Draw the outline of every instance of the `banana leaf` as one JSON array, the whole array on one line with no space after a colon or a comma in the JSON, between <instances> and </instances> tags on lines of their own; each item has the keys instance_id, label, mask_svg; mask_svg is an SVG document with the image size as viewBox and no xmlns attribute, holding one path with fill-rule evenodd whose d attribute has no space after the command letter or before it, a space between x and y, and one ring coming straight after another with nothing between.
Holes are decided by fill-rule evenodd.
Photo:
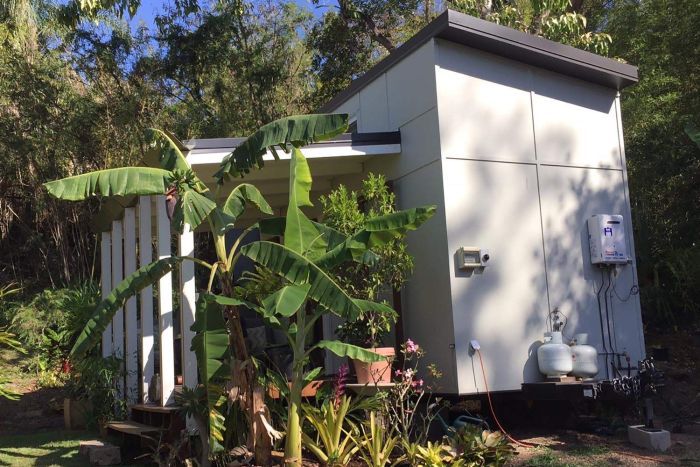
<instances>
[{"instance_id":1,"label":"banana leaf","mask_svg":"<svg viewBox=\"0 0 700 467\"><path fill-rule=\"evenodd\" d=\"M358 306L337 283L320 268L308 259L286 247L272 242L264 241L259 241L241 247L241 253L274 272L284 277L292 283L300 286L311 285L308 293L308 297L339 316L352 320L356 319L361 310Z\"/></svg>"},{"instance_id":2,"label":"banana leaf","mask_svg":"<svg viewBox=\"0 0 700 467\"><path fill-rule=\"evenodd\" d=\"M403 235L409 231L415 230L434 215L437 206L423 206L372 218L367 220L364 226L364 230L370 234L366 237L366 242L369 248L380 245L383 245L390 241ZM355 239L360 241L361 234Z\"/></svg>"},{"instance_id":3,"label":"banana leaf","mask_svg":"<svg viewBox=\"0 0 700 467\"><path fill-rule=\"evenodd\" d=\"M107 297L99 303L92 316L87 322L78 337L71 351L71 357L76 358L81 357L97 344L101 339L102 334L119 308L123 307L127 299L131 298L146 287L152 285L185 259L184 257L169 257L154 262L142 267L127 277L115 287Z\"/></svg>"},{"instance_id":4,"label":"banana leaf","mask_svg":"<svg viewBox=\"0 0 700 467\"><path fill-rule=\"evenodd\" d=\"M236 220L245 210L247 203L252 204L260 211L265 214L272 214L273 210L260 191L254 186L250 184L244 183L235 187L231 192L224 203L221 210L218 210L214 213L212 218L215 230L221 235L234 228Z\"/></svg>"},{"instance_id":5,"label":"banana leaf","mask_svg":"<svg viewBox=\"0 0 700 467\"><path fill-rule=\"evenodd\" d=\"M193 338L191 350L195 352L199 373L200 384L204 387L208 404L209 438L212 452L220 452L223 448L224 418L220 410L226 380L230 373L230 357L229 338L221 304L211 294L201 293L197 301L195 321L191 328L196 334Z\"/></svg>"},{"instance_id":6,"label":"banana leaf","mask_svg":"<svg viewBox=\"0 0 700 467\"><path fill-rule=\"evenodd\" d=\"M171 172L163 169L136 167L124 167L126 168L108 169L70 177L46 183L44 185L50 194L55 197L63 200L76 201L84 200L90 197L99 195L104 196L148 195L165 194L172 178Z\"/></svg>"},{"instance_id":7,"label":"banana leaf","mask_svg":"<svg viewBox=\"0 0 700 467\"><path fill-rule=\"evenodd\" d=\"M205 293L200 293L198 298L194 323L190 329L196 333L192 341L192 350L196 354L201 383L206 385L208 382L226 378L229 373L229 341L228 334L221 304L217 302L211 294Z\"/></svg>"},{"instance_id":8,"label":"banana leaf","mask_svg":"<svg viewBox=\"0 0 700 467\"><path fill-rule=\"evenodd\" d=\"M263 156L268 149L277 146L285 148L290 144L296 147L300 147L311 143L328 139L340 134L348 128L348 114L311 114L307 115L292 116L276 120L263 126L250 136L238 147L223 159L219 169L214 175L220 185L226 177L239 177L249 172L254 168L260 168L264 165Z\"/></svg>"},{"instance_id":9,"label":"banana leaf","mask_svg":"<svg viewBox=\"0 0 700 467\"><path fill-rule=\"evenodd\" d=\"M185 189L183 193L179 197L177 205L173 215L172 223L175 230L181 233L183 230L183 223L187 223L193 230L206 220L209 216L217 207L216 203L204 195L196 192L194 189Z\"/></svg>"},{"instance_id":10,"label":"banana leaf","mask_svg":"<svg viewBox=\"0 0 700 467\"><path fill-rule=\"evenodd\" d=\"M289 202L287 211L284 235L284 243L286 247L302 255L311 255L325 251L326 243L319 231L307 216L302 212L301 207L313 206L310 200L310 194L312 183L311 173L306 159L298 148L293 148L292 158L290 162L290 173Z\"/></svg>"},{"instance_id":11,"label":"banana leaf","mask_svg":"<svg viewBox=\"0 0 700 467\"><path fill-rule=\"evenodd\" d=\"M153 128L149 128L145 130L145 140L149 144L142 162L149 167L157 167L170 171L179 170L184 172L190 168L182 151L186 149L183 143L181 142L171 133Z\"/></svg>"},{"instance_id":12,"label":"banana leaf","mask_svg":"<svg viewBox=\"0 0 700 467\"><path fill-rule=\"evenodd\" d=\"M386 361L387 357L357 346L337 341L321 340L323 341L318 342L315 347L328 350L340 357L349 357L353 359L368 363L375 362Z\"/></svg>"},{"instance_id":13,"label":"banana leaf","mask_svg":"<svg viewBox=\"0 0 700 467\"><path fill-rule=\"evenodd\" d=\"M269 215L273 214L273 210L260 191L253 185L247 183L243 183L235 187L228 196L222 208L223 212L235 219L239 217L244 211L247 203L253 204L261 212Z\"/></svg>"},{"instance_id":14,"label":"banana leaf","mask_svg":"<svg viewBox=\"0 0 700 467\"><path fill-rule=\"evenodd\" d=\"M314 260L315 264L322 268L327 270L344 262L351 260L365 264L372 264L378 258L371 251L371 249L385 244L402 236L409 231L415 230L434 215L436 206L423 206L425 207L414 208L368 219L365 224L364 228L320 257Z\"/></svg>"},{"instance_id":15,"label":"banana leaf","mask_svg":"<svg viewBox=\"0 0 700 467\"><path fill-rule=\"evenodd\" d=\"M396 315L396 311L392 308L384 303L380 303L367 300L357 299L352 299L358 307L360 307L363 312L369 311L377 313L381 313L393 315Z\"/></svg>"},{"instance_id":16,"label":"banana leaf","mask_svg":"<svg viewBox=\"0 0 700 467\"><path fill-rule=\"evenodd\" d=\"M262 300L263 307L271 314L277 314L286 317L291 317L302 306L306 299L310 288L310 284L306 284L302 286L294 285L286 286Z\"/></svg>"}]
</instances>

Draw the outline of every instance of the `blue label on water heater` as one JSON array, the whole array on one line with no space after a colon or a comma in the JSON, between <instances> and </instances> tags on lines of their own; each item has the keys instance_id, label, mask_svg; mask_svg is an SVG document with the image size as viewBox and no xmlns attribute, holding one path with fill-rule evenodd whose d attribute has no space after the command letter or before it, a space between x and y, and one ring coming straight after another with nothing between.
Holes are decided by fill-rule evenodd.
<instances>
[{"instance_id":1,"label":"blue label on water heater","mask_svg":"<svg viewBox=\"0 0 700 467\"><path fill-rule=\"evenodd\" d=\"M613 235L613 229L610 227L606 227L603 229L604 235L604 236L608 236L612 237Z\"/></svg>"}]
</instances>

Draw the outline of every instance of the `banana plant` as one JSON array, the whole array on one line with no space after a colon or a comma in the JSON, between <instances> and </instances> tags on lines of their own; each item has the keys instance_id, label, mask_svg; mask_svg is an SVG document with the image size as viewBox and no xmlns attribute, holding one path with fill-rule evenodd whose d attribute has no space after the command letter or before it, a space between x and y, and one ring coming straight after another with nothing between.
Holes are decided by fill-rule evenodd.
<instances>
[{"instance_id":1,"label":"banana plant","mask_svg":"<svg viewBox=\"0 0 700 467\"><path fill-rule=\"evenodd\" d=\"M364 231L348 238L308 219L299 208L310 205L311 174L299 147L343 132L347 127L347 114L294 116L278 120L262 127L224 159L216 176L220 187L227 178L240 176L264 164L263 157L268 151L278 158L277 148L287 151L292 147L290 187L290 208L286 219L266 222L266 228L283 226L285 246L260 241L236 252L243 238L259 225L252 225L227 249L224 235L229 231L247 206L252 205L265 214L271 214L272 210L259 191L251 184L239 184L221 205L210 190L191 170L182 153L185 146L169 133L150 129L146 135L150 145L143 162L148 166L102 170L44 184L50 194L58 198L77 201L96 196L107 198L96 220L102 228L119 215L121 208L134 205L139 195L166 195L172 206L172 223L179 232L186 223L193 229L206 222L212 234L217 260L213 265L192 257L170 257L145 265L123 280L98 306L76 341L71 353L76 359L96 345L117 310L130 298L146 287L153 284L184 261L192 261L209 270L209 280L206 293L200 294L193 329L198 335L193 344L209 410L209 441L211 454L221 449L223 418L219 409L225 401L223 386L227 379L232 380L237 398L249 419L249 448L254 449L257 464L269 464L272 437L278 435L265 418L266 410L257 382L255 366L247 352L240 317L240 307L247 306L257 310L274 325L278 315L297 316L297 322L287 328L296 345L298 361L304 360L309 353L298 345L308 333L313 323L327 310L353 320L364 306L383 308L379 305L353 300L333 282L323 269L349 260L372 261L371 246L418 226L432 215L434 208L423 208L404 213L403 217L389 217L367 225ZM242 253L288 279L290 286L260 306L234 299L234 268ZM339 354L368 359L377 358L365 350L335 342L322 341L316 345ZM299 312L307 300L319 304L307 323ZM217 297L210 293L216 278L223 295ZM299 429L292 436L300 457ZM294 412L298 427L300 405L296 402ZM295 391L304 376L297 374ZM228 337L228 347L224 346L224 337Z\"/></svg>"},{"instance_id":2,"label":"banana plant","mask_svg":"<svg viewBox=\"0 0 700 467\"><path fill-rule=\"evenodd\" d=\"M314 349L325 349L341 357L346 356L366 362L381 361L384 357L360 347L333 340L322 340L307 348L308 339L316 321L326 314L332 313L348 320L354 320L364 311L369 310L381 313L393 313L392 309L384 304L351 298L326 272L328 268L346 261L371 261L371 247L381 244L418 227L433 215L434 207L418 208L372 219L361 232L349 238L321 224L312 222L300 208L312 206L310 198L312 179L308 163L300 150L293 146L290 164L289 200L283 230L283 244L266 241L258 241L244 246L240 253L255 261L261 266L283 277L288 283L261 301L260 305L253 307L269 325L279 328L285 333L293 352L293 370L289 397L287 431L285 450L285 466L302 466L301 442L302 388L320 373L319 367L305 373L305 366ZM282 222L271 222L279 229ZM292 322L289 326L281 323Z\"/></svg>"},{"instance_id":3,"label":"banana plant","mask_svg":"<svg viewBox=\"0 0 700 467\"><path fill-rule=\"evenodd\" d=\"M217 260L213 265L192 257L170 257L145 265L123 280L98 306L76 341L71 353L77 359L95 346L116 312L130 298L146 287L152 285L183 261L193 261L209 270L210 278L207 291L211 290L216 277L224 295L232 295L235 279L232 274L238 257L234 253L241 241L255 226L247 228L230 249L226 249L225 234L234 227L237 219L250 204L265 214L272 214L272 209L256 187L243 183L234 188L223 203L217 203L217 197L190 168L182 152L186 147L170 133L150 128L145 136L149 146L143 161L146 166L117 168L92 172L46 183L45 187L53 197L77 202L97 195L106 201L97 217L97 226L104 228L121 213L122 208L135 205L139 195L166 195L172 209L171 219L174 229L181 232L185 224L194 229L206 222L212 234ZM239 399L246 407L251 428L264 408L252 405L256 374L246 348L239 312L240 303L216 304L203 295L197 304L193 346L198 359L200 382L206 390L209 407L209 435L210 451L214 453L221 448L223 417L218 409L222 403L225 378L221 373L226 370L239 388ZM266 125L267 131L257 132L243 143L244 150L256 152L251 161L260 160L255 166L262 166L262 153L267 149L259 147L258 143L273 146L291 144L302 145L331 137L347 128L347 115L310 115L284 118ZM228 166L236 176L249 171L252 166L246 162L237 162L240 150L222 164L222 170ZM262 449L257 449L256 439L262 438L255 433L248 442L264 464L269 456L269 443Z\"/></svg>"},{"instance_id":4,"label":"banana plant","mask_svg":"<svg viewBox=\"0 0 700 467\"><path fill-rule=\"evenodd\" d=\"M259 191L252 185L244 183L233 189L223 203L217 204L215 195L190 168L182 152L185 146L171 134L150 128L146 134L149 147L144 160L146 167L128 167L98 171L46 183L45 187L52 196L69 201L80 201L97 195L106 199L97 220L102 228L116 218L123 207L132 206L140 195L167 195L170 202L175 204L171 215L173 227L181 232L186 223L193 229L206 222L209 226L218 260L212 265L196 258L173 256L143 266L123 280L98 306L78 337L71 352L72 358L78 358L99 342L102 334L118 309L129 299L145 288L154 284L183 261L193 261L209 270L210 278L207 290L211 290L217 277L224 294L233 291L235 259L232 253L252 227L243 232L230 251L226 250L225 236L248 205L252 205L265 214L272 214L272 209ZM230 371L246 369L228 377L240 383L240 394L252 395L255 378L253 364L230 365L232 357L239 362L248 362L249 358L243 335L238 307L213 307L207 300L198 300L194 330L197 334L192 344L199 363L200 381L206 393L209 413L209 447L212 454L221 449L223 418L219 410L224 392L222 368ZM253 397L239 397L244 404ZM221 362L221 366L211 365L218 358ZM260 457L269 457L264 453L260 453Z\"/></svg>"}]
</instances>

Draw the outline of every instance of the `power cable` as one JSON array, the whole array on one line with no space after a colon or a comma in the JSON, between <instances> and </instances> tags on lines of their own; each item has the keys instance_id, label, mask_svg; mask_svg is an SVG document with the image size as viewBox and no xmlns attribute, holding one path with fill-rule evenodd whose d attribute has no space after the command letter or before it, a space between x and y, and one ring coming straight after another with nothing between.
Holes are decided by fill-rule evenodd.
<instances>
[{"instance_id":1,"label":"power cable","mask_svg":"<svg viewBox=\"0 0 700 467\"><path fill-rule=\"evenodd\" d=\"M487 398L491 414L496 424L503 434L513 443L522 447L538 447L539 445L532 443L517 440L510 435L503 427L500 422L495 413L488 386L487 377L485 370L481 353L479 349L475 349L476 352L479 358L481 368L484 380Z\"/></svg>"},{"instance_id":2,"label":"power cable","mask_svg":"<svg viewBox=\"0 0 700 467\"><path fill-rule=\"evenodd\" d=\"M609 294L610 289L612 285L612 273L608 269L608 285L605 291L604 295L605 305L606 323L608 335L608 342L610 346L610 350L613 354L617 353L617 349L613 346L612 335L610 324L611 318L611 313L608 304L609 304L608 300Z\"/></svg>"},{"instance_id":3,"label":"power cable","mask_svg":"<svg viewBox=\"0 0 700 467\"><path fill-rule=\"evenodd\" d=\"M612 289L614 294L620 302L624 303L630 300L632 296L638 295L640 291L638 286L637 284L633 284L630 289L627 295L628 296L623 299L620 295L616 289L617 282L616 278L613 282L613 284Z\"/></svg>"},{"instance_id":4,"label":"power cable","mask_svg":"<svg viewBox=\"0 0 700 467\"><path fill-rule=\"evenodd\" d=\"M604 273L601 269L601 285L596 294L597 298L597 302L599 314L600 327L601 333L601 341L603 346L605 363L606 378L609 379L610 378L608 365L609 361L609 353L607 347L605 343L605 335L603 319L603 313L600 299L600 295L604 286Z\"/></svg>"}]
</instances>

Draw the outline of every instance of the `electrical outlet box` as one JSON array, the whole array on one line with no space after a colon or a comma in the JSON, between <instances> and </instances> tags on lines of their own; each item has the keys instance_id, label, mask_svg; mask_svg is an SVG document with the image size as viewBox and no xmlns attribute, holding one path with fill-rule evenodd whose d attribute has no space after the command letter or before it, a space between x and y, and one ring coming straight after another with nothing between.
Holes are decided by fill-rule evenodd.
<instances>
[{"instance_id":1,"label":"electrical outlet box","mask_svg":"<svg viewBox=\"0 0 700 467\"><path fill-rule=\"evenodd\" d=\"M624 220L622 215L605 214L597 214L588 219L588 229L591 259L591 263L595 265L608 265L627 264L629 260L627 249L624 225Z\"/></svg>"},{"instance_id":2,"label":"electrical outlet box","mask_svg":"<svg viewBox=\"0 0 700 467\"><path fill-rule=\"evenodd\" d=\"M485 267L487 262L491 259L488 251L477 247L460 247L457 253L457 259L459 270L467 270L481 268Z\"/></svg>"}]
</instances>

